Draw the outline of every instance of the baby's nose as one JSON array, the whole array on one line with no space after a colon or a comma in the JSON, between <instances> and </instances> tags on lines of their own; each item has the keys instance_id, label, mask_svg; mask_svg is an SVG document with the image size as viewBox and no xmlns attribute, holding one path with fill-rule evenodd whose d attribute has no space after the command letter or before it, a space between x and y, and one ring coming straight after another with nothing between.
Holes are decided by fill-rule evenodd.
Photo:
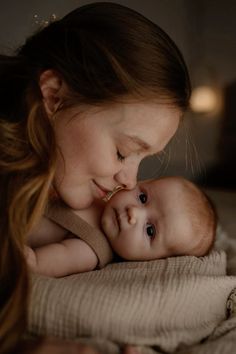
<instances>
[{"instance_id":1,"label":"baby's nose","mask_svg":"<svg viewBox=\"0 0 236 354\"><path fill-rule=\"evenodd\" d=\"M135 225L137 221L137 208L132 206L127 208L128 221L130 225Z\"/></svg>"}]
</instances>

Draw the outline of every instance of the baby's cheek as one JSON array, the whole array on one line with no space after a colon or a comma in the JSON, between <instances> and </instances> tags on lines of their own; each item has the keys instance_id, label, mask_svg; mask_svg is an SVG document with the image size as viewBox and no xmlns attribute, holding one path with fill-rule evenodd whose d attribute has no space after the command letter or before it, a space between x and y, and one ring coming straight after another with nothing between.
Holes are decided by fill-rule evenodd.
<instances>
[{"instance_id":1,"label":"baby's cheek","mask_svg":"<svg viewBox=\"0 0 236 354\"><path fill-rule=\"evenodd\" d=\"M114 237L114 232L113 217L110 209L106 207L101 217L100 222L100 223L102 230L108 239L108 240L113 237Z\"/></svg>"},{"instance_id":2,"label":"baby's cheek","mask_svg":"<svg viewBox=\"0 0 236 354\"><path fill-rule=\"evenodd\" d=\"M115 252L124 259L131 260L133 256L133 251L135 247L134 246L133 242L129 242L132 240L128 237L131 236L126 233L129 231L120 231L118 235L113 241L112 239L112 247Z\"/></svg>"},{"instance_id":3,"label":"baby's cheek","mask_svg":"<svg viewBox=\"0 0 236 354\"><path fill-rule=\"evenodd\" d=\"M104 212L103 214L100 221L101 226L102 230L106 235L107 233L107 220L105 216L104 217Z\"/></svg>"}]
</instances>

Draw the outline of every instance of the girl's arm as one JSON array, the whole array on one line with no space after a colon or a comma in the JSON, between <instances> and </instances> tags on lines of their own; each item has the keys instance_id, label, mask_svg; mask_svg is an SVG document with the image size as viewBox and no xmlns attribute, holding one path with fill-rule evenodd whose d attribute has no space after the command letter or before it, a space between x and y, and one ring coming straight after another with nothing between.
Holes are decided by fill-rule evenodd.
<instances>
[{"instance_id":1,"label":"girl's arm","mask_svg":"<svg viewBox=\"0 0 236 354\"><path fill-rule=\"evenodd\" d=\"M54 243L33 249L27 246L25 248L25 253L27 262L32 271L43 275L55 277L61 277L69 275L76 273L84 272L93 270L96 266L98 262L97 257L95 253L89 245L83 241L77 238L68 238L58 243Z\"/></svg>"}]
</instances>

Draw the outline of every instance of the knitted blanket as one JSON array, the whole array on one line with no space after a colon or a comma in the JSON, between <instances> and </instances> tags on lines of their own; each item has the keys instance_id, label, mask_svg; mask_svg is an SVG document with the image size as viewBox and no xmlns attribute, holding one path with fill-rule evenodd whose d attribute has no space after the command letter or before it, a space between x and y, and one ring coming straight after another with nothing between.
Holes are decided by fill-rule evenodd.
<instances>
[{"instance_id":1,"label":"knitted blanket","mask_svg":"<svg viewBox=\"0 0 236 354\"><path fill-rule=\"evenodd\" d=\"M226 258L224 252L213 251L210 255L198 258L190 256L178 257L146 262L126 262L111 264L100 270L79 274L58 279L32 275L32 292L29 316L29 333L36 335L49 335L92 343L103 353L119 353L119 348L128 343L141 347L143 353L172 352L180 349L182 354L187 353L201 353L196 351L199 343L206 339L205 345L213 338L219 338L223 333L228 332L228 324L226 306L229 295L236 286L236 276L226 276ZM236 320L231 321L231 329L236 327ZM206 353L212 354L212 349L206 349Z\"/></svg>"}]
</instances>

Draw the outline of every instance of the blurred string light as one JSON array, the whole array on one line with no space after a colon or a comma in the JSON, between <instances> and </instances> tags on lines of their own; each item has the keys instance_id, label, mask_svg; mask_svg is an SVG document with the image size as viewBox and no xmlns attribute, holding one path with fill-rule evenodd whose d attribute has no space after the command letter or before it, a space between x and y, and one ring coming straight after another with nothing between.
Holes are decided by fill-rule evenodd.
<instances>
[{"instance_id":1,"label":"blurred string light","mask_svg":"<svg viewBox=\"0 0 236 354\"><path fill-rule=\"evenodd\" d=\"M206 28L207 20L204 2L199 1L197 2L186 2L187 9L192 16L194 16L193 26L192 26L188 36L189 42L189 48L191 48L190 55L191 77L193 88L190 103L190 107L193 112L204 116L215 116L219 115L223 106L223 91L219 81L218 73L211 61L211 57L209 54L209 50L207 34L207 26Z\"/></svg>"},{"instance_id":2,"label":"blurred string light","mask_svg":"<svg viewBox=\"0 0 236 354\"><path fill-rule=\"evenodd\" d=\"M213 67L203 61L198 65L193 74L195 80L193 87L192 94L190 100L190 107L193 112L196 113L208 116L217 116L220 114L223 107L223 91L221 86L219 82L217 72L213 68Z\"/></svg>"},{"instance_id":3,"label":"blurred string light","mask_svg":"<svg viewBox=\"0 0 236 354\"><path fill-rule=\"evenodd\" d=\"M36 25L38 27L45 27L49 25L51 23L56 21L57 19L58 21L58 17L54 12L53 15L52 13L48 19L46 19L41 17L40 15L36 14L33 15L33 21L34 25Z\"/></svg>"},{"instance_id":4,"label":"blurred string light","mask_svg":"<svg viewBox=\"0 0 236 354\"><path fill-rule=\"evenodd\" d=\"M192 94L190 100L190 107L193 112L203 114L213 115L217 115L221 111L222 107L222 95L221 91L218 87L211 85L199 85L201 86L197 86L193 89Z\"/></svg>"}]
</instances>

